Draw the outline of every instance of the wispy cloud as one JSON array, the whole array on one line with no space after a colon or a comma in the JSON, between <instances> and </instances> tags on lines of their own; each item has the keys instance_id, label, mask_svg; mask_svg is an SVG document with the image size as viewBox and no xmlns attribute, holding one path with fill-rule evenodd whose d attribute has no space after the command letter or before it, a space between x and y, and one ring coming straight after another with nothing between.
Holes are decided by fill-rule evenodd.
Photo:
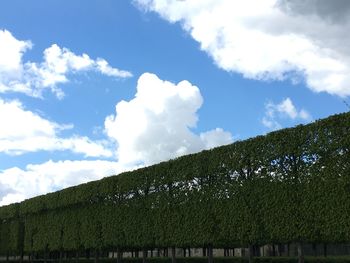
<instances>
[{"instance_id":1,"label":"wispy cloud","mask_svg":"<svg viewBox=\"0 0 350 263\"><path fill-rule=\"evenodd\" d=\"M281 103L276 104L272 102L268 102L265 106L265 114L262 120L262 124L266 127L270 129L274 130L282 128L282 125L280 124L280 120L285 119L295 120L308 121L312 119L310 113L303 109L299 110L297 109L290 98L286 98L280 102Z\"/></svg>"},{"instance_id":2,"label":"wispy cloud","mask_svg":"<svg viewBox=\"0 0 350 263\"><path fill-rule=\"evenodd\" d=\"M64 97L64 92L58 85L69 81L68 74L75 74L88 71L94 71L110 77L121 78L127 78L132 77L132 73L128 71L118 69L110 66L106 60L101 58L92 59L86 54L78 55L74 53L67 48L61 48L56 43L44 50L43 55L43 61L39 63L22 60L23 54L29 49L33 47L31 41L24 41L16 39L9 31L4 30L0 30L0 93L11 92L18 92L35 97L42 97L44 90L49 90L55 94L60 99Z\"/></svg>"},{"instance_id":3,"label":"wispy cloud","mask_svg":"<svg viewBox=\"0 0 350 263\"><path fill-rule=\"evenodd\" d=\"M102 141L94 141L89 139L88 137L76 135L64 138L60 136L60 131L68 129L72 129L73 125L58 124L42 117L36 113L25 109L23 105L17 100L5 101L0 98L0 153L4 153L12 155L19 155L30 152L47 151L62 151L67 150L75 153L82 154L87 157L113 157L113 152L108 147L106 142Z\"/></svg>"},{"instance_id":4,"label":"wispy cloud","mask_svg":"<svg viewBox=\"0 0 350 263\"><path fill-rule=\"evenodd\" d=\"M68 161L70 160L55 162L51 160L41 164L32 164L28 165L23 169L16 167L0 171L0 177L1 181L0 186L0 206L19 201L41 194L43 194L71 186L103 178L104 176L108 176L119 173L123 171L116 162L96 160Z\"/></svg>"}]
</instances>

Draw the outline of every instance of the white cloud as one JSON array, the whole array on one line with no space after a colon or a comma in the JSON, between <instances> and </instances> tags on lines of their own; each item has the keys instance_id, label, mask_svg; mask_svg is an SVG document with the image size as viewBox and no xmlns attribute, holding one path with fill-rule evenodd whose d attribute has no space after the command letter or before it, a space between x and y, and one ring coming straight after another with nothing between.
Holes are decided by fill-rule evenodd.
<instances>
[{"instance_id":1,"label":"white cloud","mask_svg":"<svg viewBox=\"0 0 350 263\"><path fill-rule=\"evenodd\" d=\"M111 67L106 60L100 58L96 60L94 64L95 64L96 69L103 74L108 76L115 77L125 78L132 77L132 75L129 71L121 70L114 68Z\"/></svg>"},{"instance_id":2,"label":"white cloud","mask_svg":"<svg viewBox=\"0 0 350 263\"><path fill-rule=\"evenodd\" d=\"M292 119L296 119L294 118L298 117L298 113L295 107L290 98L287 98L280 103L281 104L276 105L276 109L278 112L286 114L286 115Z\"/></svg>"},{"instance_id":3,"label":"white cloud","mask_svg":"<svg viewBox=\"0 0 350 263\"><path fill-rule=\"evenodd\" d=\"M8 31L4 30L0 30L0 93L11 92L20 92L33 97L41 97L44 90L50 90L59 98L63 97L64 93L57 85L68 82L68 75L81 72L90 71L95 71L107 76L119 78L125 78L133 76L130 72L111 67L106 60L99 58L95 60L91 59L87 54L77 55L66 48L62 48L55 44L44 50L43 62L39 63L27 61L23 63L22 57L26 50L30 49L32 46L30 41L24 41L18 40Z\"/></svg>"},{"instance_id":4,"label":"white cloud","mask_svg":"<svg viewBox=\"0 0 350 263\"><path fill-rule=\"evenodd\" d=\"M0 171L0 206L15 202L21 201L25 199L75 185L98 179L115 174L117 174L123 171L116 162L104 161L64 161L54 162L50 160L50 161L37 165L30 164L24 170L16 167Z\"/></svg>"},{"instance_id":5,"label":"white cloud","mask_svg":"<svg viewBox=\"0 0 350 263\"><path fill-rule=\"evenodd\" d=\"M265 105L265 115L262 120L263 125L268 128L274 130L282 128L282 126L279 122L278 119L285 119L296 120L309 121L313 118L311 116L305 109L297 110L295 106L290 98L286 98L278 104L274 104L273 102L270 102Z\"/></svg>"},{"instance_id":6,"label":"white cloud","mask_svg":"<svg viewBox=\"0 0 350 263\"><path fill-rule=\"evenodd\" d=\"M231 133L223 130L224 129L218 128L211 130L200 134L200 138L203 142L205 146L204 148L207 149L213 148L221 145L225 145L231 143L233 140Z\"/></svg>"},{"instance_id":7,"label":"white cloud","mask_svg":"<svg viewBox=\"0 0 350 263\"><path fill-rule=\"evenodd\" d=\"M203 101L199 89L187 81L182 81L177 84L161 80L155 74L145 73L139 78L137 86L137 92L135 96L132 100L119 102L116 107L116 115L112 115L106 118L105 124L106 132L110 137L115 139L118 145L117 152L118 162L124 166L132 166L136 164L143 164L147 165L179 156L214 147L219 145L231 143L233 138L230 133L226 132L221 129L217 129L197 135L190 130L196 126L198 120L197 111L201 106Z\"/></svg>"},{"instance_id":8,"label":"white cloud","mask_svg":"<svg viewBox=\"0 0 350 263\"><path fill-rule=\"evenodd\" d=\"M23 105L18 101L5 101L0 98L0 123L1 127L0 132L0 152L11 154L22 154L27 152L48 151L58 151L68 150L77 153L81 153L88 157L110 157L113 155L112 151L108 149L103 141L93 141L86 137L76 136L65 138L61 138L59 135L60 131L72 128L72 125L61 125L46 119L31 111L25 109Z\"/></svg>"},{"instance_id":9,"label":"white cloud","mask_svg":"<svg viewBox=\"0 0 350 263\"><path fill-rule=\"evenodd\" d=\"M350 24L350 14L341 10L349 10L350 4L346 1L334 5L321 0L308 1L268 0L249 0L243 1L221 0L181 1L175 0L135 0L142 9L157 12L162 17L172 23L180 22L185 30L196 40L200 43L201 49L208 53L219 67L227 71L241 73L244 77L262 80L282 80L289 78L295 79L295 73L305 78L307 86L315 92L325 92L342 96L350 96L350 48L345 44L350 42L348 31Z\"/></svg>"},{"instance_id":10,"label":"white cloud","mask_svg":"<svg viewBox=\"0 0 350 263\"><path fill-rule=\"evenodd\" d=\"M18 74L22 69L22 57L24 52L32 47L31 41L20 41L14 38L10 32L5 30L4 31L0 30L0 72L7 72L10 76ZM1 73L0 77L4 77Z\"/></svg>"}]
</instances>

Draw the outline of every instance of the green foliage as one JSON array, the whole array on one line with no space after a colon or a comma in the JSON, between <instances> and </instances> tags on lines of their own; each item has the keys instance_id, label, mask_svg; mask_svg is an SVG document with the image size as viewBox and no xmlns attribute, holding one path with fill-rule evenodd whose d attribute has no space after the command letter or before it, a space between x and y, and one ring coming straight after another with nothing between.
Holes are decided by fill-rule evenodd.
<instances>
[{"instance_id":1,"label":"green foliage","mask_svg":"<svg viewBox=\"0 0 350 263\"><path fill-rule=\"evenodd\" d=\"M19 205L20 204L16 203L8 206L1 207L0 212L0 254L4 254L13 252L14 253L22 251L23 249L24 228L22 219L19 216Z\"/></svg>"},{"instance_id":2,"label":"green foliage","mask_svg":"<svg viewBox=\"0 0 350 263\"><path fill-rule=\"evenodd\" d=\"M210 245L217 247L225 247L255 245L271 243L308 242L325 242L333 243L350 241L350 113L336 115L304 126L282 130L258 137L179 158L148 167L125 173L30 199L20 203L0 208L0 254L9 251L19 251L24 248L26 252L50 250L49 251L118 248L126 250L136 248L171 247L204 247ZM264 258L264 263L271 259Z\"/></svg>"}]
</instances>

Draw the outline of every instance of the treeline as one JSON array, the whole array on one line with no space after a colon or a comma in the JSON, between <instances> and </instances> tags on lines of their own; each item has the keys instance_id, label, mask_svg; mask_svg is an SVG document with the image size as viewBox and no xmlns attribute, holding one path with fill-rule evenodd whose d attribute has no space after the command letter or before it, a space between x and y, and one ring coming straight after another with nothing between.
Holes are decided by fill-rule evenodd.
<instances>
[{"instance_id":1,"label":"treeline","mask_svg":"<svg viewBox=\"0 0 350 263\"><path fill-rule=\"evenodd\" d=\"M34 252L73 251L91 250L96 252L105 250L124 251L171 247L209 247L209 257L212 248L250 247L267 244L288 243L345 243L350 241L350 113L333 116L310 124L282 130L195 154L189 155L155 165L33 198L0 208L0 254L28 255Z\"/></svg>"}]
</instances>

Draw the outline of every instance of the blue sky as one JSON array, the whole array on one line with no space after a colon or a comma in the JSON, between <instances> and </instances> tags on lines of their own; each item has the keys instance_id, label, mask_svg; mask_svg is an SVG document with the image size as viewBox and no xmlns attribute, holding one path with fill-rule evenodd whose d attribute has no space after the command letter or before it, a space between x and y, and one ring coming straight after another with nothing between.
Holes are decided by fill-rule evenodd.
<instances>
[{"instance_id":1,"label":"blue sky","mask_svg":"<svg viewBox=\"0 0 350 263\"><path fill-rule=\"evenodd\" d=\"M349 110L342 100L349 101L350 53L348 31L350 18L349 5L343 1L290 1L286 0L250 1L179 1L149 0L127 1L24 1L13 0L0 3L0 204L6 204L87 181L94 180L126 170L258 135L277 129L293 126Z\"/></svg>"}]
</instances>

